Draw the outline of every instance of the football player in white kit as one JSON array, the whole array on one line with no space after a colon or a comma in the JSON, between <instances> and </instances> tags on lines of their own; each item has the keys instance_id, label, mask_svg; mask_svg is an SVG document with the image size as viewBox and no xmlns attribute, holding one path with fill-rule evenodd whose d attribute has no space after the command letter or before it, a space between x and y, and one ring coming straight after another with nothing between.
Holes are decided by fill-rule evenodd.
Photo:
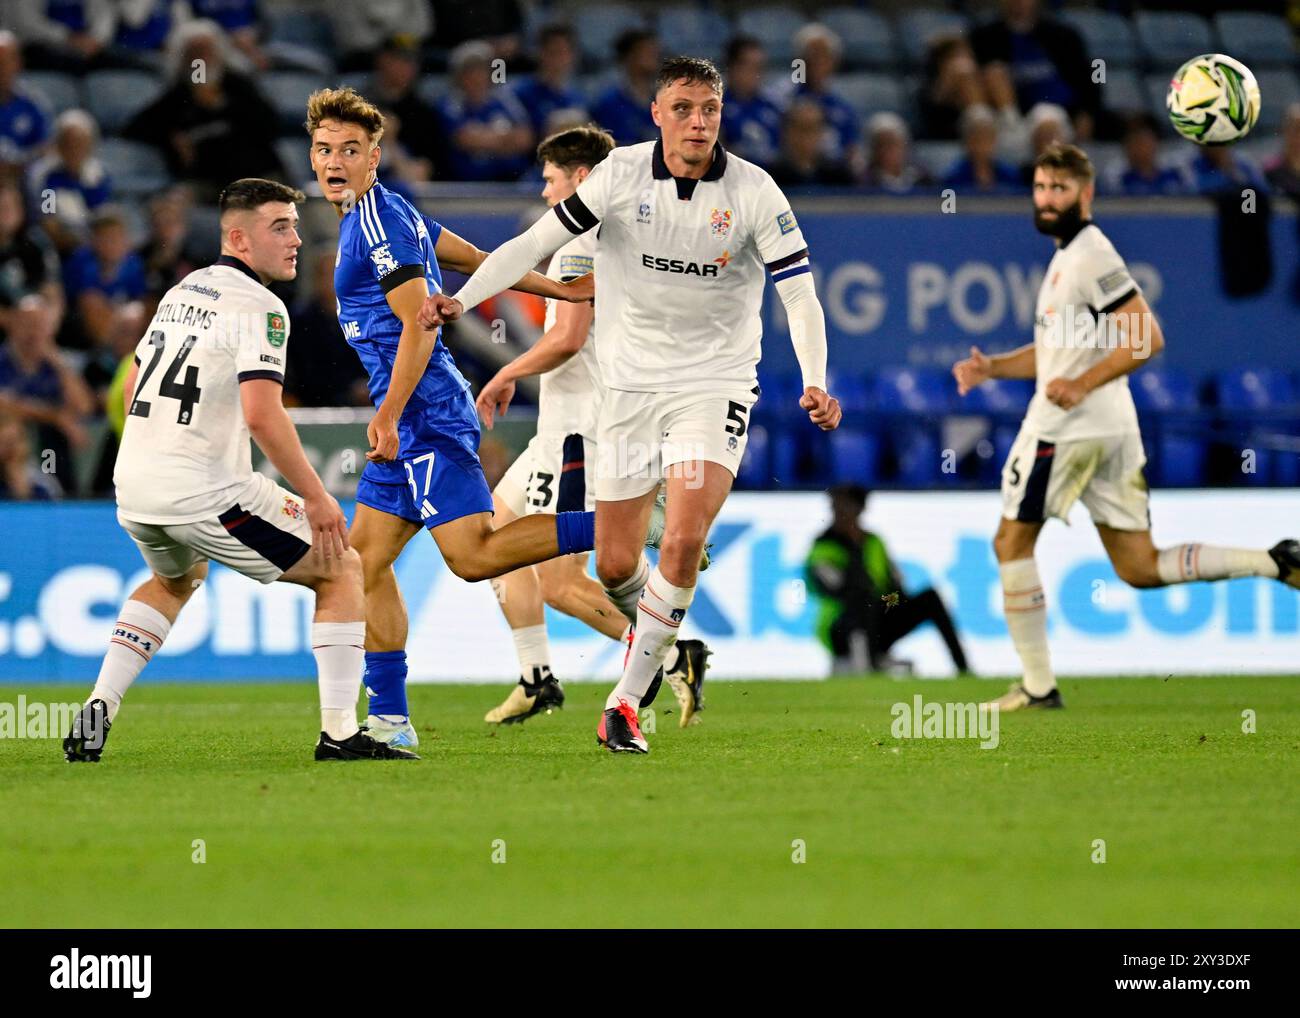
<instances>
[{"instance_id":1,"label":"football player in white kit","mask_svg":"<svg viewBox=\"0 0 1300 1018\"><path fill-rule=\"evenodd\" d=\"M496 415L504 416L520 379L540 374L537 433L494 488L494 519L498 526L527 514L595 507L596 428L603 391L594 338L593 305L548 300L544 334L531 348L503 367L480 391L476 405L484 424L491 430ZM580 552L519 569L491 581L510 628L520 666L520 679L504 701L484 716L487 723L515 723L564 705L563 687L551 670L544 605L566 613L620 644L630 640L636 612L625 615L586 572L587 555ZM593 125L565 130L545 139L536 150L544 182L543 197L551 208L567 199L614 147L613 137ZM664 665L679 706L679 726L688 726L701 705L701 690L709 651L701 640L680 640ZM596 244L594 231L572 239L552 256L547 275L564 283L593 270ZM653 685L642 706L653 700Z\"/></svg>"},{"instance_id":2,"label":"football player in white kit","mask_svg":"<svg viewBox=\"0 0 1300 1018\"><path fill-rule=\"evenodd\" d=\"M839 426L840 405L825 391L826 327L810 273L807 246L786 198L764 169L729 154L717 143L723 99L722 78L709 61L679 56L663 62L650 111L661 132L660 140L615 149L565 202L490 255L456 296L437 294L427 299L420 317L426 328L453 319L508 285L517 266L530 267L573 238L601 226L595 262L599 309L596 318L597 356L606 390L598 425L596 569L612 601L626 611L637 605L635 635L621 680L608 698L596 737L610 751L646 753L636 713L691 604L706 536L731 487L744 452L750 412L756 400L764 278L770 274L783 301L805 388L799 404L823 431ZM667 515L659 565L652 572L641 548L661 480L667 478Z\"/></svg>"},{"instance_id":3,"label":"football player in white kit","mask_svg":"<svg viewBox=\"0 0 1300 1018\"><path fill-rule=\"evenodd\" d=\"M299 246L297 205L303 192L273 181L249 178L234 182L220 195L221 255L215 264L191 273L164 295L142 341L125 384L126 422L114 473L119 519L154 574L132 593L118 614L96 684L62 746L68 761L97 762L126 690L165 641L179 613L206 577L212 559L263 583L282 580L311 588L317 597L311 640L318 671L322 723L315 759L418 759L414 753L376 741L359 729L355 712L362 678L365 609L360 556L348 546L346 518L309 463L281 399L289 329L287 308L266 284L295 278ZM251 470L250 434L300 496Z\"/></svg>"},{"instance_id":4,"label":"football player in white kit","mask_svg":"<svg viewBox=\"0 0 1300 1018\"><path fill-rule=\"evenodd\" d=\"M1035 378L1036 391L1002 474L1003 515L994 539L1008 628L1023 667L1023 679L995 702L1002 711L1062 706L1048 652L1045 597L1032 551L1047 518L1065 519L1077 499L1087 507L1116 573L1125 583L1142 588L1243 576L1269 577L1300 587L1300 543L1286 539L1269 551L1192 544L1156 549L1151 536L1143 446L1127 377L1165 346L1160 326L1120 255L1091 219L1095 174L1088 156L1076 146L1053 144L1036 159L1033 182L1034 222L1039 231L1053 237L1058 250L1047 268L1037 299L1034 342L992 357L976 348L952 369L961 395L990 378Z\"/></svg>"}]
</instances>

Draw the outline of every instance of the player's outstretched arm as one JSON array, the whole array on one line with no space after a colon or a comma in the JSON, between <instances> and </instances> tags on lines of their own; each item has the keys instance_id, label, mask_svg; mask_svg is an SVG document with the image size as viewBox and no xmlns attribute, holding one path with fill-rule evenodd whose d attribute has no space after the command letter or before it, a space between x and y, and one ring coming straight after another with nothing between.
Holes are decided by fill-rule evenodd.
<instances>
[{"instance_id":1,"label":"player's outstretched arm","mask_svg":"<svg viewBox=\"0 0 1300 1018\"><path fill-rule=\"evenodd\" d=\"M953 374L957 383L959 395L963 396L979 385L993 378L1036 378L1036 360L1034 343L1030 343L1005 353L992 356L986 355L976 346L970 347L970 356L954 365Z\"/></svg>"},{"instance_id":2,"label":"player's outstretched arm","mask_svg":"<svg viewBox=\"0 0 1300 1018\"><path fill-rule=\"evenodd\" d=\"M251 435L270 461L290 485L303 499L308 519L313 532L313 549L327 557L341 555L348 546L346 518L335 499L328 493L318 475L307 459L295 427L283 405L281 383L272 379L260 378L240 382L240 395L243 412Z\"/></svg>"},{"instance_id":3,"label":"player's outstretched arm","mask_svg":"<svg viewBox=\"0 0 1300 1018\"><path fill-rule=\"evenodd\" d=\"M1135 371L1164 349L1164 337L1155 315L1140 292L1136 293L1111 313L1106 324L1114 323L1121 335L1107 356L1073 379L1059 378L1049 380L1044 392L1047 400L1068 411L1083 401L1091 391L1117 378Z\"/></svg>"},{"instance_id":4,"label":"player's outstretched arm","mask_svg":"<svg viewBox=\"0 0 1300 1018\"><path fill-rule=\"evenodd\" d=\"M594 279L589 275L570 282L561 282L531 269L509 289L560 301L578 302L590 300L594 293ZM440 267L469 275L474 274L488 257L487 253L443 227L439 234L434 250Z\"/></svg>"},{"instance_id":5,"label":"player's outstretched arm","mask_svg":"<svg viewBox=\"0 0 1300 1018\"><path fill-rule=\"evenodd\" d=\"M367 429L371 448L366 457L372 461L387 462L396 458L399 450L398 423L407 403L427 367L437 339L437 333L421 327L417 318L428 294L427 281L421 276L406 281L386 293L386 300L393 313L403 324L386 395Z\"/></svg>"},{"instance_id":6,"label":"player's outstretched arm","mask_svg":"<svg viewBox=\"0 0 1300 1018\"><path fill-rule=\"evenodd\" d=\"M490 429L494 426L494 413L503 417L515 393L515 383L520 379L552 370L569 360L586 344L595 309L590 304L559 304L556 309L556 323L529 349L501 368L498 372L482 389L476 401L477 409L484 424Z\"/></svg>"},{"instance_id":7,"label":"player's outstretched arm","mask_svg":"<svg viewBox=\"0 0 1300 1018\"><path fill-rule=\"evenodd\" d=\"M425 301L420 317L420 324L427 329L452 321L481 302L508 288L573 237L554 210L549 210L525 232L500 246L485 259L456 295L434 294Z\"/></svg>"},{"instance_id":8,"label":"player's outstretched arm","mask_svg":"<svg viewBox=\"0 0 1300 1018\"><path fill-rule=\"evenodd\" d=\"M838 401L825 391L827 346L824 313L816 294L812 275L806 271L777 281L775 285L785 307L793 347L801 370L805 390L800 399L800 407L808 411L811 421L824 431L835 430L843 416Z\"/></svg>"}]
</instances>

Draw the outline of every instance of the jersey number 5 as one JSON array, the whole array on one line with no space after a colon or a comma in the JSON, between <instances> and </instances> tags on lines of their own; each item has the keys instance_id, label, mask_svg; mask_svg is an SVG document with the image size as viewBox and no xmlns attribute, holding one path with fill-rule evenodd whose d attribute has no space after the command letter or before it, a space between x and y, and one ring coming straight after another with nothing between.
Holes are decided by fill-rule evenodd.
<instances>
[{"instance_id":1,"label":"jersey number 5","mask_svg":"<svg viewBox=\"0 0 1300 1018\"><path fill-rule=\"evenodd\" d=\"M177 419L177 424L188 425L192 422L193 408L200 401L201 391L198 385L198 368L193 365L185 366L185 361L198 339L197 335L190 335L185 338L163 377L157 391L160 396L178 400L180 404ZM134 416L149 417L152 409L152 403L139 398L163 355L166 338L162 330L153 330L150 335L150 343L153 348L153 353L147 366L138 380L129 413ZM185 376L182 383L176 384L181 367L185 367Z\"/></svg>"}]
</instances>

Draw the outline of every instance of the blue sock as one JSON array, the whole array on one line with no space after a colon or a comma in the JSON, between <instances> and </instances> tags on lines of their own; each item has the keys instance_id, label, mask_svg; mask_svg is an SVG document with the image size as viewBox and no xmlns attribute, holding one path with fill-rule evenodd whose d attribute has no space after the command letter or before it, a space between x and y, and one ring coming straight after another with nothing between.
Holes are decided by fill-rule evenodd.
<instances>
[{"instance_id":1,"label":"blue sock","mask_svg":"<svg viewBox=\"0 0 1300 1018\"><path fill-rule=\"evenodd\" d=\"M368 714L387 715L409 716L406 693L407 664L405 650L386 652L366 652L364 683L369 697Z\"/></svg>"},{"instance_id":2,"label":"blue sock","mask_svg":"<svg viewBox=\"0 0 1300 1018\"><path fill-rule=\"evenodd\" d=\"M556 529L560 555L594 550L595 512L570 511L556 513Z\"/></svg>"}]
</instances>

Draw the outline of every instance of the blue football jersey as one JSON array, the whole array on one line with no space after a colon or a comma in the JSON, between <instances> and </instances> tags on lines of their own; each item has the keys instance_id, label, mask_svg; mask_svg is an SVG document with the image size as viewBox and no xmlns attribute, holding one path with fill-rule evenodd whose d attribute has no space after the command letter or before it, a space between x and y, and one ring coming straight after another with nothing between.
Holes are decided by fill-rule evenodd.
<instances>
[{"instance_id":1,"label":"blue football jersey","mask_svg":"<svg viewBox=\"0 0 1300 1018\"><path fill-rule=\"evenodd\" d=\"M386 294L405 281L423 276L431 293L441 292L441 276L434 250L442 226L424 216L404 198L375 183L341 220L335 279L338 316L344 337L357 353L368 375L371 401L377 408L386 397L403 324L387 304ZM405 419L469 388L441 338L441 330L423 375L412 394L403 415Z\"/></svg>"}]
</instances>

